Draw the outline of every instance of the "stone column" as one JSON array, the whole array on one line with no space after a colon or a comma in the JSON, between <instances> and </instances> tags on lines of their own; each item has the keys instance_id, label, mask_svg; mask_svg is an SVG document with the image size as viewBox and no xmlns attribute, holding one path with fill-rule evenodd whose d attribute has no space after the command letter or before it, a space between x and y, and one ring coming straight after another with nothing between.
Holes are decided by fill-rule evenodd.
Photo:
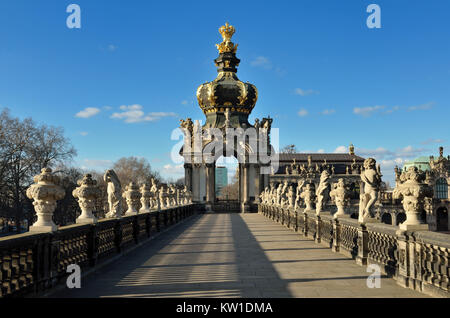
<instances>
[{"instance_id":1,"label":"stone column","mask_svg":"<svg viewBox=\"0 0 450 318\"><path fill-rule=\"evenodd\" d=\"M242 206L241 211L245 213L246 212L250 212L249 192L249 164L245 163L243 165L242 163L243 171L243 184L242 182L243 187L243 191Z\"/></svg>"},{"instance_id":2,"label":"stone column","mask_svg":"<svg viewBox=\"0 0 450 318\"><path fill-rule=\"evenodd\" d=\"M192 192L193 200L194 202L198 202L202 201L202 198L200 196L200 183L201 185L200 178L200 166L199 164L195 164L193 165L192 174Z\"/></svg>"},{"instance_id":3,"label":"stone column","mask_svg":"<svg viewBox=\"0 0 450 318\"><path fill-rule=\"evenodd\" d=\"M57 185L59 182L59 178L52 174L52 170L49 168L45 168L41 170L41 174L35 176L34 179L35 184L32 185L27 189L26 194L29 199L33 199L33 205L37 215L37 220L29 229L30 232L51 232L57 230L57 225L52 221L53 213L57 204L56 200L60 200L64 197L65 193L63 188Z\"/></svg>"},{"instance_id":4,"label":"stone column","mask_svg":"<svg viewBox=\"0 0 450 318\"><path fill-rule=\"evenodd\" d=\"M212 163L207 163L206 166L206 204L210 206L208 207L211 208L215 201L215 165Z\"/></svg>"},{"instance_id":5,"label":"stone column","mask_svg":"<svg viewBox=\"0 0 450 318\"><path fill-rule=\"evenodd\" d=\"M260 165L256 164L254 165L255 169L255 179L253 180L255 185L255 203L259 204L261 201L260 195L263 190L261 181L261 177L262 177L260 173L261 170Z\"/></svg>"},{"instance_id":6,"label":"stone column","mask_svg":"<svg viewBox=\"0 0 450 318\"><path fill-rule=\"evenodd\" d=\"M188 190L192 191L193 190L192 187L193 181L192 183L193 175L193 169L192 164L185 163L184 165L185 173L185 184Z\"/></svg>"},{"instance_id":7,"label":"stone column","mask_svg":"<svg viewBox=\"0 0 450 318\"><path fill-rule=\"evenodd\" d=\"M76 224L88 224L97 223L97 218L93 215L93 211L95 207L96 200L101 196L101 192L97 185L97 181L92 179L92 174L85 174L83 178L76 183L80 186L73 190L72 194L78 201L81 210L81 214L76 220Z\"/></svg>"}]
</instances>

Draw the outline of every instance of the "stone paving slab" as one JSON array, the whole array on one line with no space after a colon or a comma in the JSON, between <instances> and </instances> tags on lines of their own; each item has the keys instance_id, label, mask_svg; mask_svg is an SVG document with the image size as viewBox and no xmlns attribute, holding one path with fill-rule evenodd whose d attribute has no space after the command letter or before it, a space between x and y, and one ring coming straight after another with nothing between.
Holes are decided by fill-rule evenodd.
<instances>
[{"instance_id":1,"label":"stone paving slab","mask_svg":"<svg viewBox=\"0 0 450 318\"><path fill-rule=\"evenodd\" d=\"M382 277L380 289L369 289L365 283L369 274L364 267L357 265L355 261L314 242L275 223L258 214L223 214L201 214L183 223L116 261L83 279L81 289L67 289L53 293L51 297L272 297L429 297L415 291L401 287L392 278Z\"/></svg>"}]
</instances>

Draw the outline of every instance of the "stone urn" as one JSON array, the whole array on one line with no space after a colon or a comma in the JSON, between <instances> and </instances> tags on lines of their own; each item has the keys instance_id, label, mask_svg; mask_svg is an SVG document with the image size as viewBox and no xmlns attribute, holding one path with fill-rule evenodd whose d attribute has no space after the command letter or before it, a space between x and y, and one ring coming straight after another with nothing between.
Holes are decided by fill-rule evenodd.
<instances>
[{"instance_id":1,"label":"stone urn","mask_svg":"<svg viewBox=\"0 0 450 318\"><path fill-rule=\"evenodd\" d=\"M140 205L140 201L141 195L140 190L138 186L135 182L130 182L130 184L126 187L125 191L122 196L126 201L128 208L128 209L125 214L125 216L136 215L138 214L138 210Z\"/></svg>"},{"instance_id":2,"label":"stone urn","mask_svg":"<svg viewBox=\"0 0 450 318\"><path fill-rule=\"evenodd\" d=\"M433 188L424 182L426 176L425 173L419 171L417 167L410 167L400 175L400 179L396 187L393 192L394 199L402 198L402 204L406 214L406 220L399 226L401 230L428 230L428 225L421 218L421 214L424 209L425 202L425 198L431 198L433 195Z\"/></svg>"},{"instance_id":3,"label":"stone urn","mask_svg":"<svg viewBox=\"0 0 450 318\"><path fill-rule=\"evenodd\" d=\"M150 185L146 183L144 183L140 188L141 197L140 201L141 203L141 207L139 211L139 213L143 213L150 212L151 208L151 201L152 195Z\"/></svg>"},{"instance_id":4,"label":"stone urn","mask_svg":"<svg viewBox=\"0 0 450 318\"><path fill-rule=\"evenodd\" d=\"M335 219L342 216L345 216L344 206L347 204L349 197L349 192L344 182L344 178L340 178L337 183L333 184L333 188L330 192L330 196L334 199L336 207L337 207L337 211L333 216Z\"/></svg>"},{"instance_id":5,"label":"stone urn","mask_svg":"<svg viewBox=\"0 0 450 318\"><path fill-rule=\"evenodd\" d=\"M43 168L40 174L35 176L34 179L35 184L33 184L27 189L26 194L28 198L33 200L33 205L37 215L37 221L29 228L30 232L52 232L57 230L57 226L52 219L54 211L57 205L57 200L61 200L65 195L64 189L58 185L59 181L58 177L52 174L52 168Z\"/></svg>"},{"instance_id":6,"label":"stone urn","mask_svg":"<svg viewBox=\"0 0 450 318\"><path fill-rule=\"evenodd\" d=\"M93 211L95 207L96 200L100 197L101 191L97 185L97 181L92 179L92 174L85 174L83 179L77 181L78 187L73 190L72 194L77 200L81 210L81 214L76 220L76 224L97 223L97 218L94 216Z\"/></svg>"}]
</instances>

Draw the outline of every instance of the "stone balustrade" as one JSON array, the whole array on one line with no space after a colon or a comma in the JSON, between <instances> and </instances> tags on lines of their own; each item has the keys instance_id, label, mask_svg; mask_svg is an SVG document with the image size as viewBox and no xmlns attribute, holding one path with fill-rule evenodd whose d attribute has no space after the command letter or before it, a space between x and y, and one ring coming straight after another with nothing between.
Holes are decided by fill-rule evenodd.
<instances>
[{"instance_id":1,"label":"stone balustrade","mask_svg":"<svg viewBox=\"0 0 450 318\"><path fill-rule=\"evenodd\" d=\"M191 194L186 188L181 192L172 185L167 193L145 184L140 187L132 181L122 194L120 182L113 170L108 170L104 177L108 185L109 212L104 219L97 219L94 214L95 200L100 196L100 191L95 180L88 174L78 181L78 187L71 193L77 200L82 212L74 225L59 227L51 221L57 200L64 198L64 190L58 186L59 178L53 175L51 169L45 168L34 179L35 183L27 190L27 196L32 199L38 218L37 222L29 228L31 232L0 238L0 297L25 295L29 293L39 293L54 286L67 277L66 269L68 265L77 264L84 270L90 269L103 262L143 243L162 230L194 214L199 209L192 202ZM128 209L122 216L121 199L125 200ZM161 193L165 204L160 204Z\"/></svg>"},{"instance_id":2,"label":"stone balustrade","mask_svg":"<svg viewBox=\"0 0 450 318\"><path fill-rule=\"evenodd\" d=\"M396 226L379 223L361 223L347 216L335 217L330 213L324 211L318 215L314 210L306 211L302 208L295 210L291 208L262 203L259 207L259 213L315 241L349 257L353 258L359 265L378 264L383 273L393 278L401 285L433 296L450 297L450 271L449 260L450 238L448 234L426 231L405 231Z\"/></svg>"},{"instance_id":3,"label":"stone balustrade","mask_svg":"<svg viewBox=\"0 0 450 318\"><path fill-rule=\"evenodd\" d=\"M110 218L100 219L96 223L78 224L61 227L52 232L31 232L0 238L0 297L14 297L41 293L64 281L70 273L66 273L67 265L76 264L80 266L83 273L123 253L144 243L161 231L169 228L180 221L193 215L199 208L193 204L187 204L160 210L156 210L118 218Z\"/></svg>"}]
</instances>

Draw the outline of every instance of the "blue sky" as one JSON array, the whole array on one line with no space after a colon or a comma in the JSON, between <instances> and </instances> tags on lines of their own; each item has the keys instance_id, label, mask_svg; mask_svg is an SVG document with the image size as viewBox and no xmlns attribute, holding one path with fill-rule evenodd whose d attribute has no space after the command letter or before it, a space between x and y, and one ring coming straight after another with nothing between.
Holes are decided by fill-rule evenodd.
<instances>
[{"instance_id":1,"label":"blue sky","mask_svg":"<svg viewBox=\"0 0 450 318\"><path fill-rule=\"evenodd\" d=\"M114 161L123 156L143 156L165 177L179 178L184 171L170 159L170 151L177 142L170 139L171 131L177 127L181 118L204 119L194 96L198 85L215 78L216 70L213 61L218 54L214 44L222 42L217 29L227 21L237 29L232 41L239 44L237 55L241 60L237 76L243 81L249 81L258 87L259 99L249 121L269 115L274 118L273 127L280 127L280 145L295 144L298 150L308 152L327 152L342 151L351 141L356 147L356 153L363 156L373 156L381 163L384 176L391 180L393 166L420 155L436 154L439 145L449 148L450 26L448 19L450 1L434 1L244 1L183 1L124 1L2 0L0 7L0 107L9 107L14 117L31 117L40 123L62 126L79 153L74 164L91 169L106 169ZM69 29L66 25L66 6L76 2L81 8L81 29ZM367 7L371 2L381 6L381 29L370 29L366 27Z\"/></svg>"}]
</instances>

